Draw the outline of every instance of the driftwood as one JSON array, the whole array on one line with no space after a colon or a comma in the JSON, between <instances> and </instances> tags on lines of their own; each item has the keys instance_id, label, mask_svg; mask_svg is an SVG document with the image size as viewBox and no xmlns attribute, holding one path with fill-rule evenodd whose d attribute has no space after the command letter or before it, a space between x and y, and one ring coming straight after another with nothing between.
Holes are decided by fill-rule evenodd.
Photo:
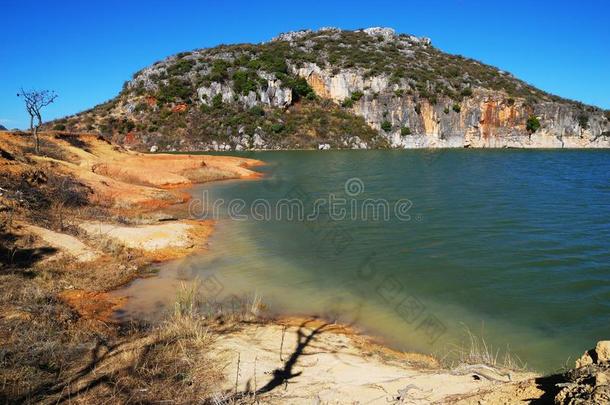
<instances>
[{"instance_id":1,"label":"driftwood","mask_svg":"<svg viewBox=\"0 0 610 405\"><path fill-rule=\"evenodd\" d=\"M456 375L460 375L473 374L491 381L506 382L512 382L512 377L509 371L502 371L484 364L475 364L473 365L461 365L452 370L450 374Z\"/></svg>"}]
</instances>

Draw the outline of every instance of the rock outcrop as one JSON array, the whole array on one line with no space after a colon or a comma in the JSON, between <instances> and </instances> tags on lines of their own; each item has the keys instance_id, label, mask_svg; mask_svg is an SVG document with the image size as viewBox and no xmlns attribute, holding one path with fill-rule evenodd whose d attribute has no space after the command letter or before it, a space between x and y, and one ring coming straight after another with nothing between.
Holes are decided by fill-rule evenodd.
<instances>
[{"instance_id":1,"label":"rock outcrop","mask_svg":"<svg viewBox=\"0 0 610 405\"><path fill-rule=\"evenodd\" d=\"M555 397L555 404L589 404L600 405L610 403L610 341L599 341L594 349L587 351L581 358L576 361L576 368L570 371L565 374L565 382L557 384L560 391Z\"/></svg>"},{"instance_id":2,"label":"rock outcrop","mask_svg":"<svg viewBox=\"0 0 610 405\"><path fill-rule=\"evenodd\" d=\"M348 70L333 73L331 68L321 68L314 63L299 67L293 67L293 73L304 78L320 97L329 98L338 104L356 94L363 94L353 104L352 111L356 114L362 116L369 125L383 133L392 147L404 148L456 147L572 148L599 147L610 147L610 128L607 118L600 114L591 114L584 125L583 112L576 107L553 101L547 101L531 105L524 99L515 100L504 93L485 89L475 89L470 97L466 98L458 105L449 98L437 99L436 103L403 94L404 85L390 83L390 75L366 77L361 72ZM532 134L526 127L526 121L532 115L540 121L541 129ZM381 127L384 121L390 122L391 130L383 131ZM408 135L401 134L402 128L409 128Z\"/></svg>"},{"instance_id":3,"label":"rock outcrop","mask_svg":"<svg viewBox=\"0 0 610 405\"><path fill-rule=\"evenodd\" d=\"M271 107L286 108L292 103L292 91L290 88L282 87L282 82L271 75L266 76L267 83L266 88L261 88L256 91L250 91L246 94L238 94L234 92L231 83L212 82L209 86L202 86L197 89L197 93L200 103L206 105L212 105L215 96L219 96L224 103L230 103L237 102L249 108L262 104Z\"/></svg>"}]
</instances>

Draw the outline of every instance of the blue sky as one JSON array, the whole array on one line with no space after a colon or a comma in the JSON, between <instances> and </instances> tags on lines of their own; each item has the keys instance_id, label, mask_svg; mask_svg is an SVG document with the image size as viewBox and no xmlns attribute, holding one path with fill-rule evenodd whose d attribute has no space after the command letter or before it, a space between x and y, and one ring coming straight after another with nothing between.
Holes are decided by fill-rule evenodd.
<instances>
[{"instance_id":1,"label":"blue sky","mask_svg":"<svg viewBox=\"0 0 610 405\"><path fill-rule=\"evenodd\" d=\"M44 118L51 119L79 112L115 96L134 72L173 53L222 43L259 42L267 40L279 33L298 29L330 26L351 29L373 26L390 26L401 32L430 37L434 45L444 51L468 56L499 67L546 91L610 109L610 2L602 0L564 1L514 1L507 2L454 0L440 1L311 1L307 2L279 1L101 1L54 1L0 0L2 35L0 42L0 124L10 128L27 126L27 117L21 100L15 96L19 87L56 90L60 98L46 110Z\"/></svg>"}]
</instances>

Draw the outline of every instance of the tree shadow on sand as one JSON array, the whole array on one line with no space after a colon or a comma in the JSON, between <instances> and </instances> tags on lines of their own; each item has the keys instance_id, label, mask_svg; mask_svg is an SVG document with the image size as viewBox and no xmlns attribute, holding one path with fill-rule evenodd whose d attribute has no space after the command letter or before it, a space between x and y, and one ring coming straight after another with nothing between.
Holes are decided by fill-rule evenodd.
<instances>
[{"instance_id":1,"label":"tree shadow on sand","mask_svg":"<svg viewBox=\"0 0 610 405\"><path fill-rule=\"evenodd\" d=\"M37 263L56 253L57 249L50 247L26 248L18 247L17 243L18 237L11 233L0 230L0 271L5 272L19 270L19 274L26 276L31 276L31 272L25 270L30 268Z\"/></svg>"},{"instance_id":2,"label":"tree shadow on sand","mask_svg":"<svg viewBox=\"0 0 610 405\"><path fill-rule=\"evenodd\" d=\"M302 374L302 372L293 372L293 369L300 357L304 355L304 351L312 342L316 337L324 332L325 328L329 327L329 324L324 323L307 334L304 328L311 321L305 321L300 326L297 332L297 346L293 352L285 362L282 368L275 369L273 372L273 378L264 386L256 391L256 395L267 393L280 386L288 383L292 379Z\"/></svg>"},{"instance_id":3,"label":"tree shadow on sand","mask_svg":"<svg viewBox=\"0 0 610 405\"><path fill-rule=\"evenodd\" d=\"M270 372L272 379L259 389L253 388L251 380L247 381L244 391L235 391L229 390L225 392L211 403L218 404L228 404L238 402L242 400L250 400L264 394L272 394L278 388L282 386L286 387L289 383L302 374L302 371L295 372L294 368L302 357L325 353L336 353L337 350L315 344L316 339L324 333L331 331L338 326L333 323L322 323L313 329L307 325L313 322L319 322L318 318L312 318L301 323L296 333L297 337L297 344L294 350L284 362L282 366ZM279 359L283 361L281 355Z\"/></svg>"}]
</instances>

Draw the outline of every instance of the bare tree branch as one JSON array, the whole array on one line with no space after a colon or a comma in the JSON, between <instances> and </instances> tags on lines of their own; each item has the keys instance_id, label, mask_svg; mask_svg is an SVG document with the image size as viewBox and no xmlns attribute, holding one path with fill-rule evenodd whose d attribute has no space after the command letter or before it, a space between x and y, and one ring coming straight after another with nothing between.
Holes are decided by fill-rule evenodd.
<instances>
[{"instance_id":1,"label":"bare tree branch","mask_svg":"<svg viewBox=\"0 0 610 405\"><path fill-rule=\"evenodd\" d=\"M21 88L19 93L17 93L17 97L23 97L26 106L26 110L30 117L30 130L35 138L36 146L35 148L38 155L40 152L40 145L38 131L42 123L42 119L41 110L55 101L58 96L54 91L46 90L31 90L27 91ZM34 124L34 119L38 120L35 126Z\"/></svg>"}]
</instances>

